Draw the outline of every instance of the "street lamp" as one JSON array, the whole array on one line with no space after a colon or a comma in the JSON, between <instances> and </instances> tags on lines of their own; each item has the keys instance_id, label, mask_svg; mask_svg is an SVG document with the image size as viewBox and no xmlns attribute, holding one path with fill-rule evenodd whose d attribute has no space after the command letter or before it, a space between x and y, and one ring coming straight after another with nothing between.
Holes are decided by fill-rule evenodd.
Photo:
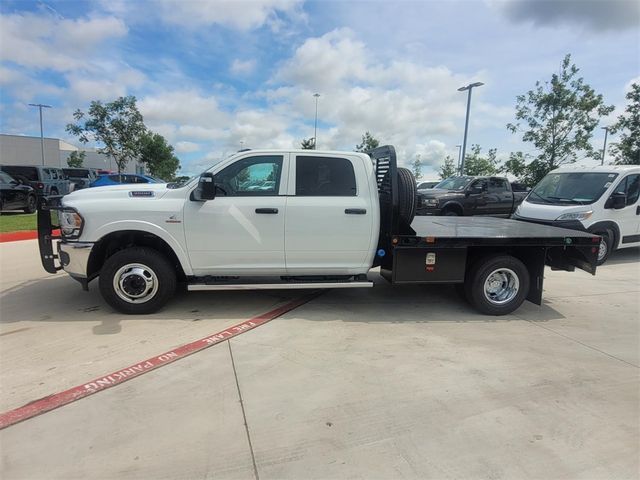
<instances>
[{"instance_id":1,"label":"street lamp","mask_svg":"<svg viewBox=\"0 0 640 480\"><path fill-rule=\"evenodd\" d=\"M456 147L458 150L457 167L458 174L461 175L462 173L460 170L460 157L461 149L462 145L456 145Z\"/></svg>"},{"instance_id":2,"label":"street lamp","mask_svg":"<svg viewBox=\"0 0 640 480\"><path fill-rule=\"evenodd\" d=\"M601 167L604 163L604 162L606 151L607 140L608 132L610 127L606 126L607 127L600 127L605 130L604 144L603 149L601 160Z\"/></svg>"},{"instance_id":3,"label":"street lamp","mask_svg":"<svg viewBox=\"0 0 640 480\"><path fill-rule=\"evenodd\" d=\"M317 144L317 128L318 108L318 99L321 95L319 93L315 93L313 96L315 97L315 111L314 132L314 142L313 149L316 150Z\"/></svg>"},{"instance_id":4,"label":"street lamp","mask_svg":"<svg viewBox=\"0 0 640 480\"><path fill-rule=\"evenodd\" d=\"M43 129L43 125L42 108L53 108L49 105L41 104L29 104L29 106L38 107L39 109L40 126L41 140L41 149L42 163L43 167L45 165L44 146Z\"/></svg>"},{"instance_id":5,"label":"street lamp","mask_svg":"<svg viewBox=\"0 0 640 480\"><path fill-rule=\"evenodd\" d=\"M485 84L481 82L475 82L465 86L458 88L458 91L468 91L468 96L466 114L464 136L461 155L461 159L460 164L461 164L460 171L462 175L464 172L464 167L466 150L468 127L470 109L471 93L473 88L481 86Z\"/></svg>"}]
</instances>

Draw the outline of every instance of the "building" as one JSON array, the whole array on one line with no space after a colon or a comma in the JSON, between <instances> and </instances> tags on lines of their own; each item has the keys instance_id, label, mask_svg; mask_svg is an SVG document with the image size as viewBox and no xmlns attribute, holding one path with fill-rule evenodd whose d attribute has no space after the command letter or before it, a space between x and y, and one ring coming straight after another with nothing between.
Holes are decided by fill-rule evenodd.
<instances>
[{"instance_id":1,"label":"building","mask_svg":"<svg viewBox=\"0 0 640 480\"><path fill-rule=\"evenodd\" d=\"M83 163L84 167L96 168L111 171L117 171L117 165L110 156L99 153L94 149L79 148L62 140L54 138L44 138L44 164L49 166L68 167L67 160L72 151L84 151L86 155ZM0 164L11 165L42 165L41 137L0 134ZM129 162L123 173L144 173L144 167L136 162Z\"/></svg>"}]
</instances>

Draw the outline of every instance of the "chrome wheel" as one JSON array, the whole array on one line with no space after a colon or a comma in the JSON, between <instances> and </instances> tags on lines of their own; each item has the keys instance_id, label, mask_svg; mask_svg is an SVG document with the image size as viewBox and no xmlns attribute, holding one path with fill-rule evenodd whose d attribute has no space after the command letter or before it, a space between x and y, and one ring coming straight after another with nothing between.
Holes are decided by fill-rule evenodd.
<instances>
[{"instance_id":1,"label":"chrome wheel","mask_svg":"<svg viewBox=\"0 0 640 480\"><path fill-rule=\"evenodd\" d=\"M152 299L156 294L158 290L158 279L154 271L145 265L137 263L133 263L125 265L118 269L113 278L113 286L114 290L119 297L126 302L135 304L144 303Z\"/></svg>"},{"instance_id":2,"label":"chrome wheel","mask_svg":"<svg viewBox=\"0 0 640 480\"><path fill-rule=\"evenodd\" d=\"M607 255L608 251L608 246L606 241L604 237L603 237L600 242L598 253L598 261L602 261Z\"/></svg>"},{"instance_id":3,"label":"chrome wheel","mask_svg":"<svg viewBox=\"0 0 640 480\"><path fill-rule=\"evenodd\" d=\"M519 278L513 270L506 268L499 268L490 273L487 277L484 283L484 294L486 299L491 303L495 305L502 305L507 303L514 299L517 295L519 290L520 284Z\"/></svg>"}]
</instances>

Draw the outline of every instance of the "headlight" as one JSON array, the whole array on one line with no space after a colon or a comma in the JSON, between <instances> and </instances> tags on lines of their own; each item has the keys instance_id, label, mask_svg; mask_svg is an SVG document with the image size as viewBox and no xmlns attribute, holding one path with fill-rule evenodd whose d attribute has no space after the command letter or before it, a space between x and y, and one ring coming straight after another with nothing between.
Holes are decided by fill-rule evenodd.
<instances>
[{"instance_id":1,"label":"headlight","mask_svg":"<svg viewBox=\"0 0 640 480\"><path fill-rule=\"evenodd\" d=\"M79 213L72 209L65 209L58 212L58 216L61 230L63 236L69 238L78 238L81 234L84 222L82 217Z\"/></svg>"},{"instance_id":2,"label":"headlight","mask_svg":"<svg viewBox=\"0 0 640 480\"><path fill-rule=\"evenodd\" d=\"M583 212L576 212L566 213L560 216L555 220L557 221L570 220L575 220L582 221L586 220L592 216L593 212L594 211L587 211Z\"/></svg>"},{"instance_id":3,"label":"headlight","mask_svg":"<svg viewBox=\"0 0 640 480\"><path fill-rule=\"evenodd\" d=\"M434 207L438 205L438 199L434 198L428 198L424 199L424 205L430 207Z\"/></svg>"}]
</instances>

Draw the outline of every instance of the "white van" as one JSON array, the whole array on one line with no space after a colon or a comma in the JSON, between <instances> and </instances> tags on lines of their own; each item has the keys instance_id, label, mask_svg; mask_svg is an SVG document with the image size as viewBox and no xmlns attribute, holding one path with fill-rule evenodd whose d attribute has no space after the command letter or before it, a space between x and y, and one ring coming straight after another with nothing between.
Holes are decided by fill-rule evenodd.
<instances>
[{"instance_id":1,"label":"white van","mask_svg":"<svg viewBox=\"0 0 640 480\"><path fill-rule=\"evenodd\" d=\"M558 168L545 176L531 191L513 215L515 219L587 231L603 236L598 257L598 264L603 264L612 250L640 245L640 166L634 165L619 166L579 167L575 166Z\"/></svg>"}]
</instances>

